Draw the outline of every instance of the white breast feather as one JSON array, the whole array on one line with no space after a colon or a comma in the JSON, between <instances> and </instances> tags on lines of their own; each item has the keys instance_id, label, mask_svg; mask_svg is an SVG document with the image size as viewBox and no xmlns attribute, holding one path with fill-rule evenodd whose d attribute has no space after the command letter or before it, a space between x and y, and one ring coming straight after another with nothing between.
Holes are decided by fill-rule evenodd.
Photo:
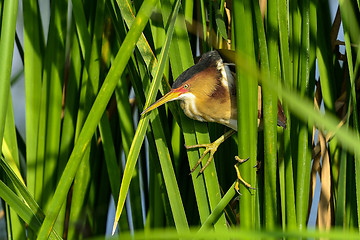
<instances>
[{"instance_id":1,"label":"white breast feather","mask_svg":"<svg viewBox=\"0 0 360 240\"><path fill-rule=\"evenodd\" d=\"M222 76L221 81L223 86L228 88L230 83L231 86L230 87L235 84L235 80L232 74L230 69L226 63L224 64L222 59L219 59L217 62L217 68L220 72Z\"/></svg>"},{"instance_id":2,"label":"white breast feather","mask_svg":"<svg viewBox=\"0 0 360 240\"><path fill-rule=\"evenodd\" d=\"M185 93L181 95L180 94L179 100L183 100L181 104L183 110L186 115L190 118L200 121L206 121L205 119L201 117L201 115L196 108L195 97L192 93Z\"/></svg>"}]
</instances>

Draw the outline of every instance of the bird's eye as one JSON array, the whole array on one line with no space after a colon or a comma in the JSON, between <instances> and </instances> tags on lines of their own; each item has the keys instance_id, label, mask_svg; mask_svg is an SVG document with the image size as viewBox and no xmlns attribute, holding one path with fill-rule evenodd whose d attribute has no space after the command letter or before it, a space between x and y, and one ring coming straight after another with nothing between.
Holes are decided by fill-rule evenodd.
<instances>
[{"instance_id":1,"label":"bird's eye","mask_svg":"<svg viewBox=\"0 0 360 240\"><path fill-rule=\"evenodd\" d=\"M186 83L183 88L186 89L190 88L189 87L188 83L187 85Z\"/></svg>"}]
</instances>

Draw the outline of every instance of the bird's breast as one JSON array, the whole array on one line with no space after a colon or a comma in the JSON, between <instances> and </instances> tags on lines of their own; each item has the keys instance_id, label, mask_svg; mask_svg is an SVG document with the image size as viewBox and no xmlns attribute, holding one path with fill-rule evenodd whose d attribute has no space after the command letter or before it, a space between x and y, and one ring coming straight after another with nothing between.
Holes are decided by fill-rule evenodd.
<instances>
[{"instance_id":1,"label":"bird's breast","mask_svg":"<svg viewBox=\"0 0 360 240\"><path fill-rule=\"evenodd\" d=\"M231 106L229 101L225 101L219 104L219 102L213 103L211 99L208 99L205 103L198 99L197 100L195 96L191 97L187 97L181 101L180 105L186 115L190 118L198 121L207 122L216 122L224 125L237 131L237 119L236 106Z\"/></svg>"},{"instance_id":2,"label":"bird's breast","mask_svg":"<svg viewBox=\"0 0 360 240\"><path fill-rule=\"evenodd\" d=\"M204 115L200 113L202 112L199 112L196 106L195 99L196 98L188 98L185 100L181 101L180 105L183 110L185 114L186 115L190 118L199 121L208 121L202 116Z\"/></svg>"}]
</instances>

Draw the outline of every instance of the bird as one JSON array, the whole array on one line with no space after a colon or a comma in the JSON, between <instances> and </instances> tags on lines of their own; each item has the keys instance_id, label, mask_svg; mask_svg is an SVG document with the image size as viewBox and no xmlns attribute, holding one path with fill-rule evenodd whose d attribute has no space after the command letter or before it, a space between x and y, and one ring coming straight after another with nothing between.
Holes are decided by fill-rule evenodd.
<instances>
[{"instance_id":1,"label":"bird","mask_svg":"<svg viewBox=\"0 0 360 240\"><path fill-rule=\"evenodd\" d=\"M191 174L197 168L207 154L211 153L206 163L199 172L200 175L211 161L219 145L237 131L237 114L238 112L236 95L237 91L235 64L233 62L225 60L229 53L234 55L234 51L220 51L228 54L222 54L217 50L213 50L202 55L198 63L185 70L174 82L170 91L142 112L141 115L145 114L162 105L168 102L178 100L180 101L180 105L186 116L192 119L203 122L215 122L226 126L231 129L211 144L199 144L191 146L184 146L188 149L203 147L206 148L204 152L196 164L191 170ZM287 120L280 102L278 99L278 116L277 125L286 129ZM238 181L234 188L239 192L239 181L249 188L253 188L241 176L241 175L236 163L235 166ZM262 107L259 103L258 112L258 127L261 128L262 124ZM245 162L249 159L241 159L236 156L235 158L240 164ZM261 99L261 89L259 86L259 99Z\"/></svg>"}]
</instances>

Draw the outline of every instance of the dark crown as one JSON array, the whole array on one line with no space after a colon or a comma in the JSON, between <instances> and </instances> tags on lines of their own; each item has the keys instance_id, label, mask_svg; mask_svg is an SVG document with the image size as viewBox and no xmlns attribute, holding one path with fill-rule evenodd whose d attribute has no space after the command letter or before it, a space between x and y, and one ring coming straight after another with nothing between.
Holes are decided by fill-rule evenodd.
<instances>
[{"instance_id":1,"label":"dark crown","mask_svg":"<svg viewBox=\"0 0 360 240\"><path fill-rule=\"evenodd\" d=\"M191 78L196 74L210 67L217 67L217 64L220 59L221 61L221 57L219 54L216 50L205 53L202 56L197 64L189 68L182 73L176 80L172 85L172 89L175 89L179 87L185 82Z\"/></svg>"}]
</instances>

